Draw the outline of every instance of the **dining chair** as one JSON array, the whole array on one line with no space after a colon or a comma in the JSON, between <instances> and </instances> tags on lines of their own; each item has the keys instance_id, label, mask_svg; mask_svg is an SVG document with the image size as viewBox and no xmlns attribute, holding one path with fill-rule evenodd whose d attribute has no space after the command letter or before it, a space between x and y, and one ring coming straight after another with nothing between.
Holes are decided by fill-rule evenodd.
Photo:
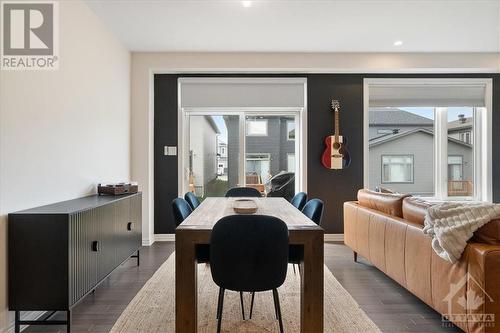
<instances>
[{"instance_id":1,"label":"dining chair","mask_svg":"<svg viewBox=\"0 0 500 333\"><path fill-rule=\"evenodd\" d=\"M324 204L322 200L318 199L310 199L304 206L301 212L318 225L321 225L321 221L322 217ZM303 258L303 250L301 246L297 245L289 245L289 258L288 262L293 265L293 269L295 273L295 265L299 265L299 272L300 270L300 263Z\"/></svg>"},{"instance_id":2,"label":"dining chair","mask_svg":"<svg viewBox=\"0 0 500 333\"><path fill-rule=\"evenodd\" d=\"M249 187L235 187L230 189L226 192L225 197L260 197L262 196L260 192L257 189Z\"/></svg>"},{"instance_id":3,"label":"dining chair","mask_svg":"<svg viewBox=\"0 0 500 333\"><path fill-rule=\"evenodd\" d=\"M243 320L245 319L242 292L252 292L252 299L250 313L250 320L252 315L255 292L272 291L275 305L275 312L279 325L281 333L283 332L283 326L278 292L277 288L283 284L286 278L287 271L289 238L287 225L281 220L275 217L262 215L232 215L221 218L213 227L210 242L211 246L210 257L211 272L213 280L219 288L219 294L217 310L217 333L221 331L224 297L225 290L230 290L240 292L240 300L242 307Z\"/></svg>"},{"instance_id":4,"label":"dining chair","mask_svg":"<svg viewBox=\"0 0 500 333\"><path fill-rule=\"evenodd\" d=\"M180 225L192 212L193 210L187 201L181 198L177 198L172 201L172 207L174 218L176 225L176 227Z\"/></svg>"},{"instance_id":5,"label":"dining chair","mask_svg":"<svg viewBox=\"0 0 500 333\"><path fill-rule=\"evenodd\" d=\"M176 227L180 225L193 211L191 207L188 202L184 199L180 198L177 198L172 201L172 208ZM198 263L208 263L210 258L210 246L205 244L200 244L196 246L196 257Z\"/></svg>"},{"instance_id":6,"label":"dining chair","mask_svg":"<svg viewBox=\"0 0 500 333\"><path fill-rule=\"evenodd\" d=\"M322 200L318 199L310 199L305 205L302 210L302 213L318 225L320 226L323 212L324 204Z\"/></svg>"},{"instance_id":7,"label":"dining chair","mask_svg":"<svg viewBox=\"0 0 500 333\"><path fill-rule=\"evenodd\" d=\"M194 210L200 205L200 201L199 200L195 195L195 194L191 192L187 192L184 197L184 198L188 203L191 207L193 211Z\"/></svg>"},{"instance_id":8,"label":"dining chair","mask_svg":"<svg viewBox=\"0 0 500 333\"><path fill-rule=\"evenodd\" d=\"M291 204L299 210L302 211L303 208L307 201L307 194L304 192L299 192L292 198L291 203Z\"/></svg>"}]
</instances>

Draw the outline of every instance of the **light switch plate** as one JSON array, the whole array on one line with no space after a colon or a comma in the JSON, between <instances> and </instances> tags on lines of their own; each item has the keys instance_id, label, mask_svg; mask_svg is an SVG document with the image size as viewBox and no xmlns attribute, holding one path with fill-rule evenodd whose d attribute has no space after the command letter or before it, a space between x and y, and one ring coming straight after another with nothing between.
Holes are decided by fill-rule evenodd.
<instances>
[{"instance_id":1,"label":"light switch plate","mask_svg":"<svg viewBox=\"0 0 500 333\"><path fill-rule=\"evenodd\" d=\"M164 155L169 156L176 156L177 154L177 147L175 146L164 146Z\"/></svg>"}]
</instances>

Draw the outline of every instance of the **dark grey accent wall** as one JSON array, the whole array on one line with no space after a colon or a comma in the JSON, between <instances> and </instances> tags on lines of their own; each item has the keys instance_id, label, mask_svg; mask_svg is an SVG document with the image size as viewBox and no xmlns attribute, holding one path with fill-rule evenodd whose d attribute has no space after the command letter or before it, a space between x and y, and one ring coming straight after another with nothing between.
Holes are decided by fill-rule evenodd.
<instances>
[{"instance_id":1,"label":"dark grey accent wall","mask_svg":"<svg viewBox=\"0 0 500 333\"><path fill-rule=\"evenodd\" d=\"M493 78L493 197L495 202L500 202L500 154L497 153L500 146L500 74L490 74L404 75L383 74L378 75L354 74L266 75L193 75L182 75L182 77L193 76L255 76L307 77L308 83L308 131L307 136L308 158L308 173L307 177L309 197L316 197L325 201L325 212L323 218L323 226L327 233L343 233L343 202L356 199L357 190L363 186L363 79L373 77L406 77L410 78L441 77ZM163 145L177 145L177 79L180 75L158 74L155 79L155 233L173 233L175 228L171 210L171 202L177 195L177 158L163 155ZM340 99L342 109L340 118L341 130L348 140L347 144L352 160L351 167L342 171L326 170L321 164L320 159L325 147L323 141L325 137L333 132L333 116L329 106L332 98Z\"/></svg>"}]
</instances>

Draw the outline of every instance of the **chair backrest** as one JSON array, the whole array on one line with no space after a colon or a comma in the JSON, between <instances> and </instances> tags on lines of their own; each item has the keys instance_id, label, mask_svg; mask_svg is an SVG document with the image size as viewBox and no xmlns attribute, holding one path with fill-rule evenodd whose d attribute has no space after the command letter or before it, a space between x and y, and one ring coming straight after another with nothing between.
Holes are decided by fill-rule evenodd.
<instances>
[{"instance_id":1,"label":"chair backrest","mask_svg":"<svg viewBox=\"0 0 500 333\"><path fill-rule=\"evenodd\" d=\"M261 194L257 189L249 187L235 187L230 189L226 192L225 197L261 197Z\"/></svg>"},{"instance_id":2,"label":"chair backrest","mask_svg":"<svg viewBox=\"0 0 500 333\"><path fill-rule=\"evenodd\" d=\"M187 192L184 197L184 198L188 203L192 209L193 210L197 208L200 204L200 202L198 198L191 192Z\"/></svg>"},{"instance_id":3,"label":"chair backrest","mask_svg":"<svg viewBox=\"0 0 500 333\"><path fill-rule=\"evenodd\" d=\"M302 213L312 220L314 222L319 225L321 225L321 220L323 211L324 203L319 199L312 199L307 202L302 210Z\"/></svg>"},{"instance_id":4,"label":"chair backrest","mask_svg":"<svg viewBox=\"0 0 500 333\"><path fill-rule=\"evenodd\" d=\"M304 192L299 192L292 198L291 203L294 206L299 210L303 211L302 210L305 205L307 201L307 194Z\"/></svg>"},{"instance_id":5,"label":"chair backrest","mask_svg":"<svg viewBox=\"0 0 500 333\"><path fill-rule=\"evenodd\" d=\"M172 201L172 208L176 226L179 226L192 212L191 206L189 205L187 201L181 198L177 198Z\"/></svg>"},{"instance_id":6,"label":"chair backrest","mask_svg":"<svg viewBox=\"0 0 500 333\"><path fill-rule=\"evenodd\" d=\"M271 290L282 285L286 277L288 258L288 229L285 223L276 217L261 215L230 215L219 220L212 229L210 244L210 257L211 273L214 281L218 286L228 290L243 291L260 291Z\"/></svg>"}]
</instances>

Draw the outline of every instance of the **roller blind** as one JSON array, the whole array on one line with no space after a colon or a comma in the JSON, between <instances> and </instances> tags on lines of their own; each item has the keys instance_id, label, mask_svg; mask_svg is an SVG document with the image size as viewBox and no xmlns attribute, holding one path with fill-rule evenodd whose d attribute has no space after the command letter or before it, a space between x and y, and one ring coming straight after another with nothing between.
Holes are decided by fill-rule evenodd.
<instances>
[{"instance_id":1,"label":"roller blind","mask_svg":"<svg viewBox=\"0 0 500 333\"><path fill-rule=\"evenodd\" d=\"M474 85L465 85L421 84L409 85L377 84L370 86L370 107L398 107L402 106L413 107L452 107L456 106L485 107L485 93L486 89L485 85L480 84Z\"/></svg>"},{"instance_id":2,"label":"roller blind","mask_svg":"<svg viewBox=\"0 0 500 333\"><path fill-rule=\"evenodd\" d=\"M181 107L305 107L305 78L179 78L180 90L180 99Z\"/></svg>"}]
</instances>

